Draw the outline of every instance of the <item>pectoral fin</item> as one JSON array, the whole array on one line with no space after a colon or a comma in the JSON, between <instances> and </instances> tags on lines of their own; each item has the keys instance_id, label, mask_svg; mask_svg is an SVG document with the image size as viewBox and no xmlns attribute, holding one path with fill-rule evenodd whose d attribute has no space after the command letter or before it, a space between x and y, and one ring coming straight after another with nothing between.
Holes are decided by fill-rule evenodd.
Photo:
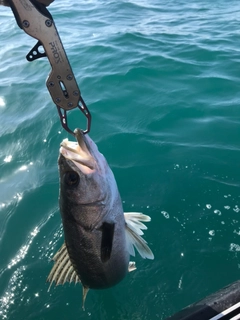
<instances>
[{"instance_id":1,"label":"pectoral fin","mask_svg":"<svg viewBox=\"0 0 240 320\"><path fill-rule=\"evenodd\" d=\"M114 228L116 226L112 223L108 223L104 222L101 227L102 234L101 247L101 260L103 263L107 262L110 258L112 250L113 239L114 233Z\"/></svg>"}]
</instances>

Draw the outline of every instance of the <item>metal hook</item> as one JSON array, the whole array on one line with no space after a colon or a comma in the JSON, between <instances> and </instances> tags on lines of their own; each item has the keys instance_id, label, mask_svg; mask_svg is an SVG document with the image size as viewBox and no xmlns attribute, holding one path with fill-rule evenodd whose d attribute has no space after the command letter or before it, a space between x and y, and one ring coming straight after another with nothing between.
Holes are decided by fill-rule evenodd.
<instances>
[{"instance_id":1,"label":"metal hook","mask_svg":"<svg viewBox=\"0 0 240 320\"><path fill-rule=\"evenodd\" d=\"M67 122L67 111L63 109L59 106L57 106L58 112L59 114L62 127L68 132L75 137L74 133L73 131L69 129Z\"/></svg>"},{"instance_id":2,"label":"metal hook","mask_svg":"<svg viewBox=\"0 0 240 320\"><path fill-rule=\"evenodd\" d=\"M87 126L86 130L82 130L83 133L85 134L89 132L91 127L91 115L82 97L80 97L80 102L82 103L78 105L78 108L83 112L87 119ZM63 109L59 106L57 105L58 112L59 114L62 127L68 132L75 137L75 135L73 131L68 127L67 118L67 110Z\"/></svg>"},{"instance_id":3,"label":"metal hook","mask_svg":"<svg viewBox=\"0 0 240 320\"><path fill-rule=\"evenodd\" d=\"M82 132L85 134L89 132L91 127L91 115L84 101L80 95L80 99L79 103L78 108L83 112L87 119L87 129L84 131ZM81 105L80 103L81 101Z\"/></svg>"}]
</instances>

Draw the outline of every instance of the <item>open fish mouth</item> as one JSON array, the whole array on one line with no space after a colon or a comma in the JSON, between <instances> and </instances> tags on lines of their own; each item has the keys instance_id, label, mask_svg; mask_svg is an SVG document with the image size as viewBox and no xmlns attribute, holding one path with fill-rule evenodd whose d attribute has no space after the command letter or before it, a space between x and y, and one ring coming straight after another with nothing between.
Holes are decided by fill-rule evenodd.
<instances>
[{"instance_id":1,"label":"open fish mouth","mask_svg":"<svg viewBox=\"0 0 240 320\"><path fill-rule=\"evenodd\" d=\"M87 144L87 140L83 132L79 129L75 129L74 132L77 142L73 141L69 141L67 138L62 141L60 145L60 154L61 154L67 159L73 162L83 173L87 174L92 172L96 170L95 169L96 163L94 158L91 154L88 148Z\"/></svg>"}]
</instances>

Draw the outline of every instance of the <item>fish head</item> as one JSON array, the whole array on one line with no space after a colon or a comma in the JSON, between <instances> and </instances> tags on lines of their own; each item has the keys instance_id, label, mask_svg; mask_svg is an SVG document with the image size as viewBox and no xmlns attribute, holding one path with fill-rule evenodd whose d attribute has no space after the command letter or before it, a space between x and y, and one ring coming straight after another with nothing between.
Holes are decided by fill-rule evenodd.
<instances>
[{"instance_id":1,"label":"fish head","mask_svg":"<svg viewBox=\"0 0 240 320\"><path fill-rule=\"evenodd\" d=\"M61 193L71 202L71 205L75 204L76 206L87 205L96 205L109 208L113 205L113 201L118 197L118 191L114 176L104 156L99 151L96 145L89 136L78 129L74 131L77 141L69 141L68 139L64 139L61 144L59 160L58 160L60 176Z\"/></svg>"}]
</instances>

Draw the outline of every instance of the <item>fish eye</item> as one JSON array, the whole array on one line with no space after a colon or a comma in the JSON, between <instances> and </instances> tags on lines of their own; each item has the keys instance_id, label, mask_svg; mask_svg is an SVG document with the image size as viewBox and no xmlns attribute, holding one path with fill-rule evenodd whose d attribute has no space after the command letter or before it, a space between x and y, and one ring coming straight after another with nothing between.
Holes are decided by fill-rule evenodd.
<instances>
[{"instance_id":1,"label":"fish eye","mask_svg":"<svg viewBox=\"0 0 240 320\"><path fill-rule=\"evenodd\" d=\"M80 179L78 173L74 171L69 171L65 173L65 175L64 180L67 185L71 187L75 187L78 186Z\"/></svg>"}]
</instances>

